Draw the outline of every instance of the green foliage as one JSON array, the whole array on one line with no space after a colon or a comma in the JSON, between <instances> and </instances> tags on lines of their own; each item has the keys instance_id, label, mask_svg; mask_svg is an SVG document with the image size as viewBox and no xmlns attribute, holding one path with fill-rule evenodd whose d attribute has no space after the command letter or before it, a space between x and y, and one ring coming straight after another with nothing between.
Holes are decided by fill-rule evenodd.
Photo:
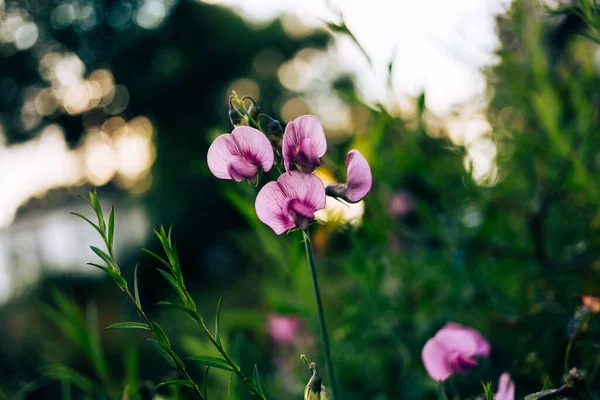
<instances>
[{"instance_id":1,"label":"green foliage","mask_svg":"<svg viewBox=\"0 0 600 400\"><path fill-rule=\"evenodd\" d=\"M484 388L484 393L486 400L494 400L494 393L492 389L492 384L491 382L487 382L487 383L482 382L483 390Z\"/></svg>"},{"instance_id":2,"label":"green foliage","mask_svg":"<svg viewBox=\"0 0 600 400\"><path fill-rule=\"evenodd\" d=\"M98 221L98 226L84 216L75 214L94 226L104 240L108 253L92 246L92 250L106 263L107 267L95 264L91 264L102 270L112 277L130 301L143 321L143 323L133 322L123 322L113 324L104 329L138 329L150 331L153 337L147 340L172 368L178 369L186 379L172 380L158 384L156 388L168 385L185 386L193 389L199 398L204 399L207 389L208 368L205 370L203 392L188 373L182 359L173 351L171 342L163 329L157 322L151 321L143 310L139 295L137 265L134 270L134 295L130 292L126 281L121 275L121 271L113 254L114 221L114 207L111 208L108 227L106 227L103 214L95 191L89 191L89 198L84 200L95 210ZM177 251L172 239L172 229L166 230L161 226L153 231L160 242L167 257L167 260L147 249L143 249L144 252L162 263L167 269L158 269L160 274L179 295L183 304L179 304L163 301L157 304L173 307L187 313L197 324L223 358L202 355L190 357L187 359L204 365L232 372L239 376L246 385L250 393L260 399L267 400L266 389L262 380L258 380L258 372L255 366L254 375L259 385L252 383L243 375L239 366L235 364L225 350L220 338L220 317L222 296L218 301L215 319L215 330L214 337L206 325L185 285ZM135 385L130 383L129 388Z\"/></svg>"},{"instance_id":3,"label":"green foliage","mask_svg":"<svg viewBox=\"0 0 600 400\"><path fill-rule=\"evenodd\" d=\"M230 364L229 362L221 358L209 356L191 356L186 359L200 363L200 364L228 371L234 372L235 370Z\"/></svg>"}]
</instances>

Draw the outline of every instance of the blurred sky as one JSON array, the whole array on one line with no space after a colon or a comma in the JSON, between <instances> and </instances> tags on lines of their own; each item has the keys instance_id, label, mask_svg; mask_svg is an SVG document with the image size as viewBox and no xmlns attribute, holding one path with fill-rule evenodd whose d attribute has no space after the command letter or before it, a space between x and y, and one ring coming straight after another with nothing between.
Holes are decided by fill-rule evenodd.
<instances>
[{"instance_id":1,"label":"blurred sky","mask_svg":"<svg viewBox=\"0 0 600 400\"><path fill-rule=\"evenodd\" d=\"M355 45L345 38L340 38L331 52L343 67L356 72L361 92L366 100L392 104L404 95L416 96L424 90L427 96L427 106L435 113L444 114L450 112L452 107L482 95L485 85L484 77L480 72L481 67L492 64L495 60L493 53L499 44L496 32L495 16L507 10L510 0L436 0L420 1L398 0L303 0L201 0L206 3L230 7L250 23L259 26L267 24L276 18L282 17L285 26L291 34L300 34L303 30L323 26L323 21L340 22L340 14L372 61L372 68ZM393 61L393 94L385 92L389 61Z\"/></svg>"}]
</instances>

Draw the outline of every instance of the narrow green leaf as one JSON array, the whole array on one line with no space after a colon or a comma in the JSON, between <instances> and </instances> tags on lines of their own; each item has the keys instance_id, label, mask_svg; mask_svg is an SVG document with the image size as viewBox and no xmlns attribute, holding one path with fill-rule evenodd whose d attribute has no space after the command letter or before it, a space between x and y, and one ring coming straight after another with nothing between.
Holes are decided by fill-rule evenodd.
<instances>
[{"instance_id":1,"label":"narrow green leaf","mask_svg":"<svg viewBox=\"0 0 600 400\"><path fill-rule=\"evenodd\" d=\"M197 322L201 322L202 320L201 316L195 311L189 308L182 305L166 301L160 301L155 304L159 305L163 305L177 308L178 309L187 313L191 318Z\"/></svg>"},{"instance_id":2,"label":"narrow green leaf","mask_svg":"<svg viewBox=\"0 0 600 400\"><path fill-rule=\"evenodd\" d=\"M92 205L93 208L96 213L98 220L98 225L102 231L105 231L106 227L106 226L101 206L96 191L90 191L90 198Z\"/></svg>"},{"instance_id":3,"label":"narrow green leaf","mask_svg":"<svg viewBox=\"0 0 600 400\"><path fill-rule=\"evenodd\" d=\"M102 270L114 279L118 285L122 288L123 288L127 287L127 283L123 277L118 273L110 268L93 263L87 263L87 265L89 265L93 266Z\"/></svg>"},{"instance_id":4,"label":"narrow green leaf","mask_svg":"<svg viewBox=\"0 0 600 400\"><path fill-rule=\"evenodd\" d=\"M68 381L76 386L85 393L94 393L99 389L91 379L77 372L66 366L60 365L50 365L42 368L42 375L46 376L52 379L63 381Z\"/></svg>"},{"instance_id":5,"label":"narrow green leaf","mask_svg":"<svg viewBox=\"0 0 600 400\"><path fill-rule=\"evenodd\" d=\"M541 390L543 391L545 390L552 389L552 383L549 375L545 379Z\"/></svg>"},{"instance_id":6,"label":"narrow green leaf","mask_svg":"<svg viewBox=\"0 0 600 400\"><path fill-rule=\"evenodd\" d=\"M494 394L492 390L492 384L491 382L485 383L486 382L481 382L481 383L483 387L485 396L487 400L493 400L494 396Z\"/></svg>"},{"instance_id":7,"label":"narrow green leaf","mask_svg":"<svg viewBox=\"0 0 600 400\"><path fill-rule=\"evenodd\" d=\"M165 382L164 382L157 385L154 389L156 390L162 387L170 385L184 386L190 388L195 389L196 385L190 382L191 381L183 380L173 380Z\"/></svg>"},{"instance_id":8,"label":"narrow green leaf","mask_svg":"<svg viewBox=\"0 0 600 400\"><path fill-rule=\"evenodd\" d=\"M172 245L172 232L173 224L171 224L168 231L167 238L169 244ZM164 233L164 228L163 231Z\"/></svg>"},{"instance_id":9,"label":"narrow green leaf","mask_svg":"<svg viewBox=\"0 0 600 400\"><path fill-rule=\"evenodd\" d=\"M171 345L169 340L163 329L155 322L152 322L152 330L158 341L164 348L170 349Z\"/></svg>"},{"instance_id":10,"label":"narrow green leaf","mask_svg":"<svg viewBox=\"0 0 600 400\"><path fill-rule=\"evenodd\" d=\"M218 301L216 313L215 318L215 336L216 342L220 345L221 345L220 334L219 323L220 325L220 312L222 300L223 296L221 296Z\"/></svg>"},{"instance_id":11,"label":"narrow green leaf","mask_svg":"<svg viewBox=\"0 0 600 400\"><path fill-rule=\"evenodd\" d=\"M225 360L221 358L210 356L192 356L185 358L188 360L198 362L203 365L209 366L220 369L228 371L234 371L231 365Z\"/></svg>"},{"instance_id":12,"label":"narrow green leaf","mask_svg":"<svg viewBox=\"0 0 600 400\"><path fill-rule=\"evenodd\" d=\"M210 368L210 366L207 366L207 367L204 374L203 385L204 389L203 392L205 399L206 400L208 399L208 375Z\"/></svg>"},{"instance_id":13,"label":"narrow green leaf","mask_svg":"<svg viewBox=\"0 0 600 400\"><path fill-rule=\"evenodd\" d=\"M0 390L0 400L8 400L8 398L2 390L1 388Z\"/></svg>"},{"instance_id":14,"label":"narrow green leaf","mask_svg":"<svg viewBox=\"0 0 600 400\"><path fill-rule=\"evenodd\" d=\"M524 400L533 400L537 399L542 396L546 396L559 392L559 389L552 389L548 390L545 390L527 395L528 396L525 396Z\"/></svg>"},{"instance_id":15,"label":"narrow green leaf","mask_svg":"<svg viewBox=\"0 0 600 400\"><path fill-rule=\"evenodd\" d=\"M90 224L100 235L103 239L105 234L95 223L94 223L86 217L81 214L73 212L70 213L70 214L78 217L84 220Z\"/></svg>"},{"instance_id":16,"label":"narrow green leaf","mask_svg":"<svg viewBox=\"0 0 600 400\"><path fill-rule=\"evenodd\" d=\"M141 304L139 296L138 287L138 269L139 263L137 263L134 269L134 297L136 304L139 308L141 308Z\"/></svg>"},{"instance_id":17,"label":"narrow green leaf","mask_svg":"<svg viewBox=\"0 0 600 400\"><path fill-rule=\"evenodd\" d=\"M112 268L113 270L116 269L113 264L112 260L110 256L100 249L94 246L90 246L90 247L94 253L100 257L107 265L108 266Z\"/></svg>"},{"instance_id":18,"label":"narrow green leaf","mask_svg":"<svg viewBox=\"0 0 600 400\"><path fill-rule=\"evenodd\" d=\"M121 323L116 323L104 328L104 330L115 329L137 329L150 330L150 329L147 325L143 323L133 322L119 322Z\"/></svg>"},{"instance_id":19,"label":"narrow green leaf","mask_svg":"<svg viewBox=\"0 0 600 400\"><path fill-rule=\"evenodd\" d=\"M256 364L255 364L253 372L253 377L257 387L257 389L261 395L262 395L265 400L268 400L268 397L265 385L260 375Z\"/></svg>"},{"instance_id":20,"label":"narrow green leaf","mask_svg":"<svg viewBox=\"0 0 600 400\"><path fill-rule=\"evenodd\" d=\"M233 381L234 375L233 371L230 375L228 385L228 399L226 400L232 400L232 396L234 388Z\"/></svg>"},{"instance_id":21,"label":"narrow green leaf","mask_svg":"<svg viewBox=\"0 0 600 400\"><path fill-rule=\"evenodd\" d=\"M114 229L114 206L112 206L111 209L109 216L108 229L108 240L107 240L109 247L112 251L113 247Z\"/></svg>"},{"instance_id":22,"label":"narrow green leaf","mask_svg":"<svg viewBox=\"0 0 600 400\"><path fill-rule=\"evenodd\" d=\"M161 257L155 253L145 248L140 249L145 253L151 256L159 261L164 265L170 270L172 269L171 265L165 260Z\"/></svg>"},{"instance_id":23,"label":"narrow green leaf","mask_svg":"<svg viewBox=\"0 0 600 400\"><path fill-rule=\"evenodd\" d=\"M243 383L251 390L257 390L256 384L253 378L252 378L247 377L243 379Z\"/></svg>"},{"instance_id":24,"label":"narrow green leaf","mask_svg":"<svg viewBox=\"0 0 600 400\"><path fill-rule=\"evenodd\" d=\"M171 285L177 292L184 303L185 303L187 299L184 292L183 291L179 284L171 274L164 270L159 268L157 268L157 269L161 274Z\"/></svg>"},{"instance_id":25,"label":"narrow green leaf","mask_svg":"<svg viewBox=\"0 0 600 400\"><path fill-rule=\"evenodd\" d=\"M148 339L149 341L170 365L174 368L178 368L176 363L173 359L167 352L165 349L163 349L158 341L153 339Z\"/></svg>"}]
</instances>

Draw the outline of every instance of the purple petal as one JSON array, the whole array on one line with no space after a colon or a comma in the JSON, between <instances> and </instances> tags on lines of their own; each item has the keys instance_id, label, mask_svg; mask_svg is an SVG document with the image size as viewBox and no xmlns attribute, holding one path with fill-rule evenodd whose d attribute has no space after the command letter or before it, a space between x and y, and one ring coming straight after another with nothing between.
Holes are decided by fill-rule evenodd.
<instances>
[{"instance_id":1,"label":"purple petal","mask_svg":"<svg viewBox=\"0 0 600 400\"><path fill-rule=\"evenodd\" d=\"M480 333L474 329L454 323L447 323L436 335L437 338L444 341L445 344L452 349L457 351L467 357L476 356L487 356L490 352L490 346L488 341L482 337Z\"/></svg>"},{"instance_id":2,"label":"purple petal","mask_svg":"<svg viewBox=\"0 0 600 400\"><path fill-rule=\"evenodd\" d=\"M363 199L372 187L372 176L369 164L362 154L357 150L352 150L347 154L346 166L347 180L346 187L343 194L352 202L357 202Z\"/></svg>"},{"instance_id":3,"label":"purple petal","mask_svg":"<svg viewBox=\"0 0 600 400\"><path fill-rule=\"evenodd\" d=\"M259 168L269 172L274 162L274 154L270 143L267 137L262 133L256 129L249 127L238 127L233 130L231 134L223 134L216 138L209 148L207 158L209 168L216 177L222 179L232 179L239 181L255 177L259 173Z\"/></svg>"},{"instance_id":4,"label":"purple petal","mask_svg":"<svg viewBox=\"0 0 600 400\"><path fill-rule=\"evenodd\" d=\"M427 341L422 350L422 360L429 376L436 381L443 381L452 375L454 371L449 361L450 352L443 342L436 338L435 336Z\"/></svg>"},{"instance_id":5,"label":"purple petal","mask_svg":"<svg viewBox=\"0 0 600 400\"><path fill-rule=\"evenodd\" d=\"M324 185L318 177L312 174L305 174L299 171L292 171L289 173L285 173L278 178L277 182L285 196L292 199L297 199L313 213L325 207L326 198Z\"/></svg>"},{"instance_id":6,"label":"purple petal","mask_svg":"<svg viewBox=\"0 0 600 400\"><path fill-rule=\"evenodd\" d=\"M240 155L237 150L237 146L233 137L231 134L222 134L213 141L208 151L207 158L208 166L210 170L217 178L224 179L232 179L228 170L228 165L230 160L233 155Z\"/></svg>"},{"instance_id":7,"label":"purple petal","mask_svg":"<svg viewBox=\"0 0 600 400\"><path fill-rule=\"evenodd\" d=\"M258 218L264 223L273 229L274 232L278 235L294 227L294 223L288 219L287 214L283 209L283 205L286 200L286 196L277 182L269 182L261 189L256 198L255 204L255 208Z\"/></svg>"},{"instance_id":8,"label":"purple petal","mask_svg":"<svg viewBox=\"0 0 600 400\"><path fill-rule=\"evenodd\" d=\"M514 400L515 387L515 383L510 379L510 375L505 372L500 376L498 388L498 392L494 396L494 400Z\"/></svg>"},{"instance_id":9,"label":"purple petal","mask_svg":"<svg viewBox=\"0 0 600 400\"><path fill-rule=\"evenodd\" d=\"M290 172L291 163L294 162L300 167L306 168L307 170L314 169L318 164L318 158L322 157L326 152L327 148L327 144L323 128L320 121L317 117L310 115L305 115L297 118L293 121L289 122L286 127L283 140L283 152L284 164L286 171ZM303 142L303 138L308 140Z\"/></svg>"},{"instance_id":10,"label":"purple petal","mask_svg":"<svg viewBox=\"0 0 600 400\"><path fill-rule=\"evenodd\" d=\"M259 172L259 168L255 165L248 162L240 156L235 155L231 157L227 167L228 172L232 179L239 182L245 179L251 179L255 177Z\"/></svg>"},{"instance_id":11,"label":"purple petal","mask_svg":"<svg viewBox=\"0 0 600 400\"><path fill-rule=\"evenodd\" d=\"M467 375L470 370L478 365L477 361L456 351L451 353L448 359L451 366L454 372L463 375Z\"/></svg>"},{"instance_id":12,"label":"purple petal","mask_svg":"<svg viewBox=\"0 0 600 400\"><path fill-rule=\"evenodd\" d=\"M231 134L234 138L239 150L241 156L250 163L255 165L266 171L270 170L274 161L274 153L270 142L266 135L254 128L245 126L241 126L234 129Z\"/></svg>"}]
</instances>

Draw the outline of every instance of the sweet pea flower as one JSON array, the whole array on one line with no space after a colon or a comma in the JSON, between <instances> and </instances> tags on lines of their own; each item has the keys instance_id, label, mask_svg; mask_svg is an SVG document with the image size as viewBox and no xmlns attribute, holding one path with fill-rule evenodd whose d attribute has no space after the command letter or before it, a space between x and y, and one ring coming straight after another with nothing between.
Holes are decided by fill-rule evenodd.
<instances>
[{"instance_id":1,"label":"sweet pea flower","mask_svg":"<svg viewBox=\"0 0 600 400\"><path fill-rule=\"evenodd\" d=\"M329 185L326 190L327 194L332 197L341 198L347 202L352 203L356 203L363 199L372 187L372 176L369 164L362 154L357 150L352 150L347 154L346 165L346 183L342 184Z\"/></svg>"},{"instance_id":2,"label":"sweet pea flower","mask_svg":"<svg viewBox=\"0 0 600 400\"><path fill-rule=\"evenodd\" d=\"M320 159L326 152L327 148L327 144L323 127L320 121L317 117L310 115L303 115L288 123L285 129L283 140L283 155L285 170L289 173L292 163L295 163L299 170L305 173L311 173L314 169L320 165Z\"/></svg>"},{"instance_id":3,"label":"sweet pea flower","mask_svg":"<svg viewBox=\"0 0 600 400\"><path fill-rule=\"evenodd\" d=\"M223 179L232 179L238 182L247 179L251 182L255 180L260 170L269 171L273 165L274 159L274 154L270 143L267 137L261 132L254 128L246 126L241 126L234 129L231 134L224 134L217 137L208 150L207 160L210 171L218 178Z\"/></svg>"},{"instance_id":4,"label":"sweet pea flower","mask_svg":"<svg viewBox=\"0 0 600 400\"><path fill-rule=\"evenodd\" d=\"M296 171L282 174L275 182L268 182L258 193L255 203L255 208L259 219L274 230L278 235L294 227L305 230L310 222L314 217L315 212L325 207L326 200L325 189L322 182L317 176Z\"/></svg>"},{"instance_id":5,"label":"sweet pea flower","mask_svg":"<svg viewBox=\"0 0 600 400\"><path fill-rule=\"evenodd\" d=\"M454 323L448 323L432 338L427 341L422 351L422 359L429 376L436 381L443 381L455 373L465 375L472 368L478 365L474 357L490 355L490 344L477 330Z\"/></svg>"},{"instance_id":6,"label":"sweet pea flower","mask_svg":"<svg viewBox=\"0 0 600 400\"><path fill-rule=\"evenodd\" d=\"M300 326L300 319L297 317L272 313L267 316L266 326L268 334L275 342L283 344L292 344L297 336Z\"/></svg>"},{"instance_id":7,"label":"sweet pea flower","mask_svg":"<svg viewBox=\"0 0 600 400\"><path fill-rule=\"evenodd\" d=\"M514 400L515 387L515 383L510 379L510 375L506 372L501 375L499 379L498 390L494 396L494 400Z\"/></svg>"}]
</instances>

